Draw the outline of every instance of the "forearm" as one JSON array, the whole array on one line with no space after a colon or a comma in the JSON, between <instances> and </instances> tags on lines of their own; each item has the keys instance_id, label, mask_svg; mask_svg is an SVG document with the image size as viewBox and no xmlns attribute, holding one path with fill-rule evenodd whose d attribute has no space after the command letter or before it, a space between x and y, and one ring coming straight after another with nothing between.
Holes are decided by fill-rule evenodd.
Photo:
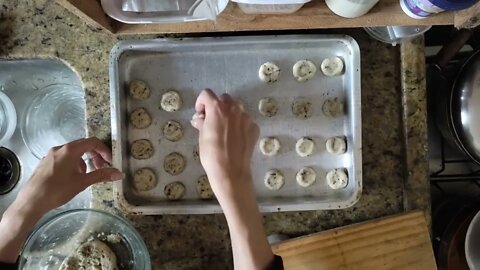
<instances>
[{"instance_id":1,"label":"forearm","mask_svg":"<svg viewBox=\"0 0 480 270\"><path fill-rule=\"evenodd\" d=\"M239 190L231 193L230 198L221 200L221 204L226 216L231 237L235 269L266 269L272 262L274 258L270 245L268 243L260 214L256 202L252 186L243 190Z\"/></svg>"},{"instance_id":2,"label":"forearm","mask_svg":"<svg viewBox=\"0 0 480 270\"><path fill-rule=\"evenodd\" d=\"M15 201L4 213L0 222L0 262L13 263L16 261L25 242L36 222L41 218L41 214L36 211L35 210L32 205L22 203L22 202Z\"/></svg>"}]
</instances>

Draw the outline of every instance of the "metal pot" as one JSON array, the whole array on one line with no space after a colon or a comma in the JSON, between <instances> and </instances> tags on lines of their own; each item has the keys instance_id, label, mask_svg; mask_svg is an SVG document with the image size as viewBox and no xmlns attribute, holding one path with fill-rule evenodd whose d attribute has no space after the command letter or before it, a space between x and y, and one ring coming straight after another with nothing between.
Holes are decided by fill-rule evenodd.
<instances>
[{"instance_id":1,"label":"metal pot","mask_svg":"<svg viewBox=\"0 0 480 270\"><path fill-rule=\"evenodd\" d=\"M480 56L480 50L474 53L465 63L457 74L452 83L452 79L445 75L444 68L446 64L460 49L468 40L471 36L471 32L466 30L458 32L451 42L444 47L438 56L437 64L429 67L428 74L428 83L431 91L436 93L433 105L435 108L436 123L442 135L448 143L462 151L474 161L480 165ZM474 121L478 118L478 126Z\"/></svg>"}]
</instances>

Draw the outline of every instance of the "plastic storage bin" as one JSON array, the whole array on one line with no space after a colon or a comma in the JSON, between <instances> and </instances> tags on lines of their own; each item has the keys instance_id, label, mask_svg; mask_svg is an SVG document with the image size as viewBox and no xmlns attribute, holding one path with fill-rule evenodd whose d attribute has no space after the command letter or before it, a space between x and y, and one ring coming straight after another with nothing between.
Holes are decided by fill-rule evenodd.
<instances>
[{"instance_id":1,"label":"plastic storage bin","mask_svg":"<svg viewBox=\"0 0 480 270\"><path fill-rule=\"evenodd\" d=\"M297 11L306 3L310 2L312 0L273 0L275 1L269 0L231 0L237 3L242 11L248 14L288 14L293 13Z\"/></svg>"}]
</instances>

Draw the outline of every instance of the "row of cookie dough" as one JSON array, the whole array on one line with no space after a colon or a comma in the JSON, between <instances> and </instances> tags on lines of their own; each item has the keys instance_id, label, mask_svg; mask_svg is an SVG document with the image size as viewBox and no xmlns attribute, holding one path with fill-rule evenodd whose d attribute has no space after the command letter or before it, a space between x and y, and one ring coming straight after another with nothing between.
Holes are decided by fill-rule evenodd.
<instances>
[{"instance_id":1,"label":"row of cookie dough","mask_svg":"<svg viewBox=\"0 0 480 270\"><path fill-rule=\"evenodd\" d=\"M342 168L338 168L330 171L326 174L326 179L328 186L332 189L336 190L345 188L348 184L348 175L346 169ZM265 174L264 181L265 186L269 189L275 191L280 189L284 186L285 182L285 178L283 174L280 170L276 169L272 169ZM309 187L316 182L317 175L314 169L310 167L302 167L296 174L296 181L300 186L305 187Z\"/></svg>"},{"instance_id":2,"label":"row of cookie dough","mask_svg":"<svg viewBox=\"0 0 480 270\"><path fill-rule=\"evenodd\" d=\"M297 61L293 66L292 71L293 77L299 82L304 82L309 80L314 77L317 71L316 65L310 60L305 59ZM326 76L331 77L335 76L342 75L344 71L344 64L343 60L339 57L331 57L323 60L320 66L322 73ZM260 80L270 84L275 82L279 79L281 71L278 65L273 62L266 62L260 66L258 73Z\"/></svg>"},{"instance_id":3,"label":"row of cookie dough","mask_svg":"<svg viewBox=\"0 0 480 270\"><path fill-rule=\"evenodd\" d=\"M133 179L133 185L136 190L140 192L148 191L153 189L157 186L158 182L157 178L153 170L149 168L142 168L137 170L134 174ZM167 184L164 189L164 194L168 200L179 200L184 196L186 188L182 183L177 181ZM196 187L198 195L202 199L214 199L214 194L212 190L207 176L203 175L197 180Z\"/></svg>"},{"instance_id":4,"label":"row of cookie dough","mask_svg":"<svg viewBox=\"0 0 480 270\"><path fill-rule=\"evenodd\" d=\"M180 110L183 105L183 101L180 95L177 91L171 90L162 94L160 105L160 109L169 112L175 112ZM129 89L130 96L134 99L139 100L146 100L150 97L151 91L149 87L146 82L139 80L134 80L130 82Z\"/></svg>"},{"instance_id":5,"label":"row of cookie dough","mask_svg":"<svg viewBox=\"0 0 480 270\"><path fill-rule=\"evenodd\" d=\"M307 119L312 117L314 112L314 107L310 99L305 97L298 97L294 99L291 107L293 115L297 118L303 120ZM344 114L344 103L338 98L332 98L324 101L322 107L322 111L325 116L334 118L340 116ZM261 115L265 117L272 117L276 115L279 109L279 105L277 101L274 97L265 97L261 98L258 104L258 109Z\"/></svg>"},{"instance_id":6,"label":"row of cookie dough","mask_svg":"<svg viewBox=\"0 0 480 270\"><path fill-rule=\"evenodd\" d=\"M279 139L275 137L265 137L259 140L259 148L261 153L266 156L273 156L277 155L281 148L281 145ZM336 155L340 155L346 153L347 149L347 142L345 137L339 137L334 137L327 139L326 144L325 142L327 152ZM296 141L295 149L297 154L301 157L306 157L312 155L315 149L315 143L312 138L308 137L303 137Z\"/></svg>"}]
</instances>

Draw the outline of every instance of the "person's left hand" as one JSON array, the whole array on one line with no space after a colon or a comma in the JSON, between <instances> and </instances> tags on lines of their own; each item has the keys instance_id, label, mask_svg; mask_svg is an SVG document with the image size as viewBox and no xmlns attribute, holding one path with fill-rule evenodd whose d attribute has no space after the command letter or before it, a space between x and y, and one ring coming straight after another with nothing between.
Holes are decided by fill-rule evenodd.
<instances>
[{"instance_id":1,"label":"person's left hand","mask_svg":"<svg viewBox=\"0 0 480 270\"><path fill-rule=\"evenodd\" d=\"M52 148L48 153L41 161L35 170L29 181L18 194L16 203L34 205L36 210L44 213L50 210L58 207L66 203L89 186L96 183L104 181L112 181L122 179L123 175L120 171L114 168L103 168L107 162L111 162L112 156L111 151L99 138L94 138L82 139L60 146ZM87 167L81 156L86 153L97 170L87 173Z\"/></svg>"}]
</instances>

